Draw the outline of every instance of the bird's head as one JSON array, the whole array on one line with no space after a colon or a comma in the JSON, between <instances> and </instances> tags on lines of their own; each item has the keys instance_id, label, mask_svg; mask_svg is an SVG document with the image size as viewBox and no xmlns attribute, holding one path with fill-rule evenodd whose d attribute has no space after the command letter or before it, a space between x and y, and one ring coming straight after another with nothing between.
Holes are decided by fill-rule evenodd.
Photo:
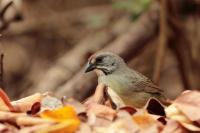
<instances>
[{"instance_id":1,"label":"bird's head","mask_svg":"<svg viewBox=\"0 0 200 133\"><path fill-rule=\"evenodd\" d=\"M98 52L100 53L93 54L88 60L87 66L86 67L85 72L87 72L97 69L95 70L100 70L102 72L106 75L111 74L116 71L119 67L125 64L122 58L117 55L113 53L107 52Z\"/></svg>"}]
</instances>

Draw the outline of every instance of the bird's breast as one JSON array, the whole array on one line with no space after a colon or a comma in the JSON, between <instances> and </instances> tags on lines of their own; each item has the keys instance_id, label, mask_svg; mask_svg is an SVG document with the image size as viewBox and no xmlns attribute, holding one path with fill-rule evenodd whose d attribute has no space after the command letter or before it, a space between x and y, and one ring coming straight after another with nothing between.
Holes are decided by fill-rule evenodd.
<instances>
[{"instance_id":1,"label":"bird's breast","mask_svg":"<svg viewBox=\"0 0 200 133\"><path fill-rule=\"evenodd\" d=\"M129 93L131 86L127 83L128 82L119 76L118 77L114 76L110 75L112 76L104 76L100 77L98 82L101 83L105 84L106 85L115 91L119 96L123 95L127 95Z\"/></svg>"},{"instance_id":2,"label":"bird's breast","mask_svg":"<svg viewBox=\"0 0 200 133\"><path fill-rule=\"evenodd\" d=\"M99 83L102 83L106 85L111 88L114 92L118 94L120 98L124 101L126 105L132 105L136 107L142 107L147 101L151 96L150 94L143 92L133 91L134 89L134 84L132 84L125 79L125 78L119 76L117 77L113 77L109 76L107 77L103 77L99 78Z\"/></svg>"}]
</instances>

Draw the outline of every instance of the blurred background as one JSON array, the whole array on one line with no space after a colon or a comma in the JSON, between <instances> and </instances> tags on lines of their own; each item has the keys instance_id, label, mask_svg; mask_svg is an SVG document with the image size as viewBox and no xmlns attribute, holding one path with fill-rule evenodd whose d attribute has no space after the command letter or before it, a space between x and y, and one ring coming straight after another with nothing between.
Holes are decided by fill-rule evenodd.
<instances>
[{"instance_id":1,"label":"blurred background","mask_svg":"<svg viewBox=\"0 0 200 133\"><path fill-rule=\"evenodd\" d=\"M184 90L191 89L200 89L200 1L198 0L73 0L0 0L0 52L1 56L0 61L0 87L4 89L12 99L16 99L38 92L45 92L49 91L60 97L64 96L73 97L83 100L94 92L97 83L97 79L95 73L84 74L83 70L89 56L94 53L101 50L114 52L123 57L130 67L146 75L161 87L169 98L174 98Z\"/></svg>"}]
</instances>

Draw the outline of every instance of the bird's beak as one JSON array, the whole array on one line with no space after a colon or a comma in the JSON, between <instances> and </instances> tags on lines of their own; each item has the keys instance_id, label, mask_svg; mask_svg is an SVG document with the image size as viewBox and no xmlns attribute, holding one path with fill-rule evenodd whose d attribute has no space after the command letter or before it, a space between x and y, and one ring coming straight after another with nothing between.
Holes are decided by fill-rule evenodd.
<instances>
[{"instance_id":1,"label":"bird's beak","mask_svg":"<svg viewBox=\"0 0 200 133\"><path fill-rule=\"evenodd\" d=\"M89 63L88 62L85 68L85 73L89 72L95 69L96 68L95 64Z\"/></svg>"}]
</instances>

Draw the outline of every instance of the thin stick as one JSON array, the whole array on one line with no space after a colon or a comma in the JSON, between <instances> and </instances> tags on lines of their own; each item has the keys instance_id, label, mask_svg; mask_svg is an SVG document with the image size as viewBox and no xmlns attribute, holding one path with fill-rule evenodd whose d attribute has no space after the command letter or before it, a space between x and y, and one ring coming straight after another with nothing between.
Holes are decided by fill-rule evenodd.
<instances>
[{"instance_id":1,"label":"thin stick","mask_svg":"<svg viewBox=\"0 0 200 133\"><path fill-rule=\"evenodd\" d=\"M13 3L13 1L8 2L1 10L0 13L0 18L3 19L4 19L4 15L6 11Z\"/></svg>"},{"instance_id":2,"label":"thin stick","mask_svg":"<svg viewBox=\"0 0 200 133\"><path fill-rule=\"evenodd\" d=\"M164 57L166 51L167 37L167 8L166 4L167 4L166 0L161 0L161 4L160 17L160 31L159 44L157 50L155 62L154 69L153 77L153 81L158 84L160 79L161 72L161 68L163 63Z\"/></svg>"}]
</instances>

